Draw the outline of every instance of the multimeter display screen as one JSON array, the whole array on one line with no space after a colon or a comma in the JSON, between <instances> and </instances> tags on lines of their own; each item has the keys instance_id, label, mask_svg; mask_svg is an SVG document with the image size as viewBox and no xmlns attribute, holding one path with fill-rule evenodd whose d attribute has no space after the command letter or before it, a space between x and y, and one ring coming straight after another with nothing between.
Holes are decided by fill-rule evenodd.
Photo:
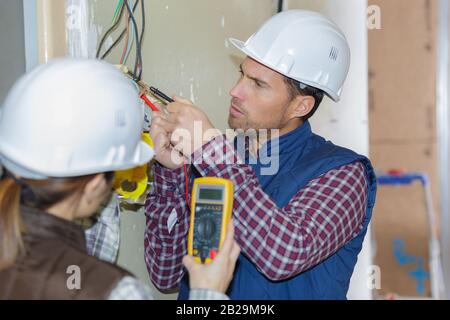
<instances>
[{"instance_id":1,"label":"multimeter display screen","mask_svg":"<svg viewBox=\"0 0 450 320\"><path fill-rule=\"evenodd\" d=\"M222 200L222 195L223 191L219 189L200 189L199 194L199 198L205 200L215 200L219 201Z\"/></svg>"}]
</instances>

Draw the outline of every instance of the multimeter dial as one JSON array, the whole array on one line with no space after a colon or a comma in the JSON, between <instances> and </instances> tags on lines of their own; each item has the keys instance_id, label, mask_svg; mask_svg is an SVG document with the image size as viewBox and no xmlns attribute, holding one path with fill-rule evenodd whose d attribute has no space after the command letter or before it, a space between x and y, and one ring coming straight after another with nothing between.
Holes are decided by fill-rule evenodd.
<instances>
[{"instance_id":1,"label":"multimeter dial","mask_svg":"<svg viewBox=\"0 0 450 320\"><path fill-rule=\"evenodd\" d=\"M199 263L209 263L214 260L225 240L227 230L232 214L234 189L233 184L230 180L214 177L202 177L194 180L190 210L190 225L188 239L188 254L194 257L195 261Z\"/></svg>"},{"instance_id":2,"label":"multimeter dial","mask_svg":"<svg viewBox=\"0 0 450 320\"><path fill-rule=\"evenodd\" d=\"M216 223L214 219L214 216L210 215L204 215L198 222L198 232L199 240L202 241L202 240L207 241L213 240L216 228Z\"/></svg>"},{"instance_id":3,"label":"multimeter dial","mask_svg":"<svg viewBox=\"0 0 450 320\"><path fill-rule=\"evenodd\" d=\"M220 245L220 241L222 218L222 214L223 206L221 205L197 203L195 210L196 212L196 220L194 230L194 239L193 246L195 254L201 258L209 258L211 250L217 251Z\"/></svg>"}]
</instances>

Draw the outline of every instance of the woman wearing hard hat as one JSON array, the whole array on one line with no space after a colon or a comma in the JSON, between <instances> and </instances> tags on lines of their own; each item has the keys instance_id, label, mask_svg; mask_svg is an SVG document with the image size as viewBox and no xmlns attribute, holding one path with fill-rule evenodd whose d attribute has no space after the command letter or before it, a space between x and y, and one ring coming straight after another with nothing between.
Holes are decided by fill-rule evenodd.
<instances>
[{"instance_id":1,"label":"woman wearing hard hat","mask_svg":"<svg viewBox=\"0 0 450 320\"><path fill-rule=\"evenodd\" d=\"M136 87L114 67L104 62L80 59L61 59L39 67L25 76L13 87L0 111L0 160L7 173L7 177L0 181L0 299L152 299L148 288L123 269L90 256L86 253L86 242L83 229L72 221L91 216L111 192L113 171L132 168L149 162L153 156L153 150L140 139L144 113ZM233 239L233 228L230 228L224 248L213 263L207 266L198 265L187 257L184 262L191 275L191 298L226 299L224 293L230 281L239 250Z\"/></svg>"}]
</instances>

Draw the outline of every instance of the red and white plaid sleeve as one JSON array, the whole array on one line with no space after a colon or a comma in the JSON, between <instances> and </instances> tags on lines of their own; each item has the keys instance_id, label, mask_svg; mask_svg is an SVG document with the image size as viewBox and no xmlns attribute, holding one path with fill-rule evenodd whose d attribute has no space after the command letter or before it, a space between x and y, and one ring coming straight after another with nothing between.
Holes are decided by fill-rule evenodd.
<instances>
[{"instance_id":1,"label":"red and white plaid sleeve","mask_svg":"<svg viewBox=\"0 0 450 320\"><path fill-rule=\"evenodd\" d=\"M284 208L279 208L263 190L253 170L249 165L228 163L236 163L237 156L231 143L223 136L219 136L194 154L193 163L202 176L211 176L230 179L235 185L234 220L236 228L236 238L244 254L250 259L265 276L274 281L286 279L299 274L326 259L359 233L363 227L366 208L367 184L363 165L357 162L332 170L313 180L296 194ZM222 164L213 164L212 159L219 159Z\"/></svg>"},{"instance_id":2,"label":"red and white plaid sleeve","mask_svg":"<svg viewBox=\"0 0 450 320\"><path fill-rule=\"evenodd\" d=\"M367 184L363 165L357 162L332 170L313 180L296 194L284 208L279 208L262 189L251 166L242 164L232 145L223 135L210 142L193 155L193 164L202 176L211 176L229 179L235 184L235 197L233 214L236 228L236 238L244 254L250 259L265 276L274 281L290 278L304 271L326 259L359 233L362 228L366 208ZM155 174L157 187L147 200L147 229L145 242L147 263L152 280L157 287L163 289L176 287L183 274L181 260L186 251L189 216L183 194L184 190L184 174L182 170L172 171L156 167ZM169 232L167 227L170 214L177 219L174 228Z\"/></svg>"},{"instance_id":3,"label":"red and white plaid sleeve","mask_svg":"<svg viewBox=\"0 0 450 320\"><path fill-rule=\"evenodd\" d=\"M155 181L153 190L148 196L145 204L147 221L144 239L145 254L145 259L151 280L156 287L162 291L177 288L180 281L184 273L182 265L182 257L187 254L187 239L189 228L189 214L184 197L185 191L184 183L185 177L184 169L172 170L167 169L156 163L153 167Z\"/></svg>"}]
</instances>

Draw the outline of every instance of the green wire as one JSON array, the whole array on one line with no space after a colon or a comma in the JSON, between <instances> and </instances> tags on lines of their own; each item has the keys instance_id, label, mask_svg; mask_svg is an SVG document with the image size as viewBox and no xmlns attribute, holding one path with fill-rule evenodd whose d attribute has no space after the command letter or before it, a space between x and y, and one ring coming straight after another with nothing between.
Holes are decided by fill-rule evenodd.
<instances>
[{"instance_id":1,"label":"green wire","mask_svg":"<svg viewBox=\"0 0 450 320\"><path fill-rule=\"evenodd\" d=\"M117 18L117 16L122 5L123 0L119 0L117 7L114 14L113 21L113 25L116 20Z\"/></svg>"}]
</instances>

